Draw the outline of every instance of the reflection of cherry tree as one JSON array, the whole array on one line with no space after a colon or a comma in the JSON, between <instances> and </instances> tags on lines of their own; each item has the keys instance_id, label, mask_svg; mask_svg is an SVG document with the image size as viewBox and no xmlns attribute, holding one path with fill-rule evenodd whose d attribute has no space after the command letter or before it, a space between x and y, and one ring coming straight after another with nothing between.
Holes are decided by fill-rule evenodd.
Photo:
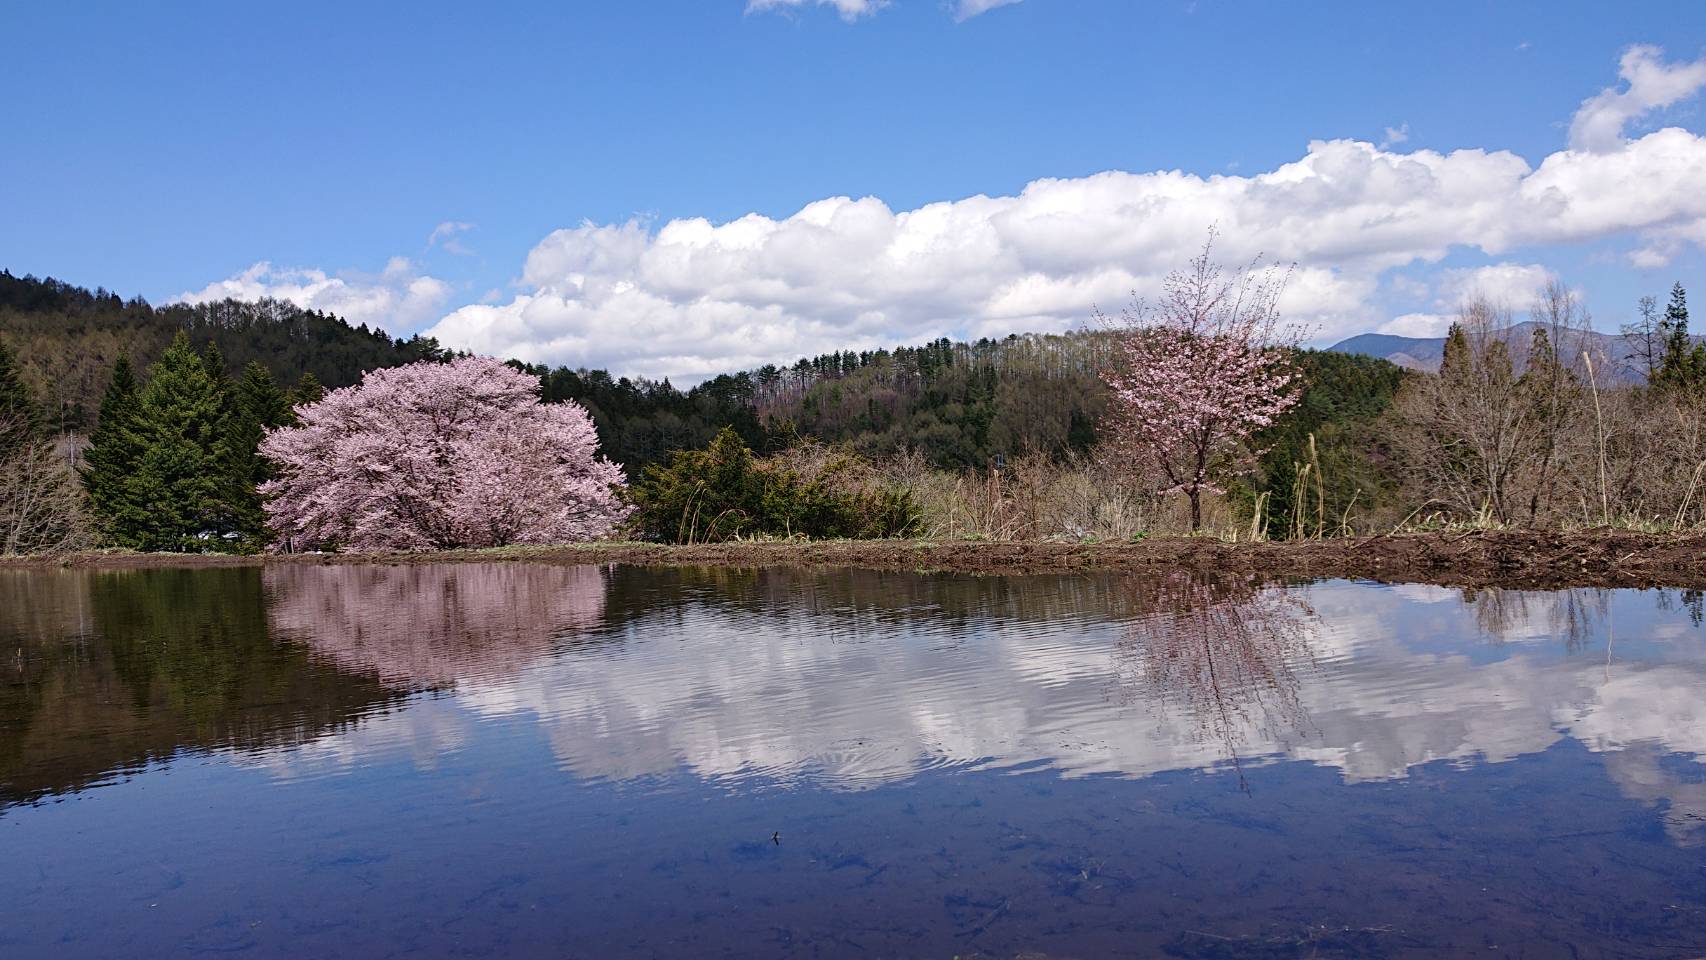
<instances>
[{"instance_id":1,"label":"reflection of cherry tree","mask_svg":"<svg viewBox=\"0 0 1706 960\"><path fill-rule=\"evenodd\" d=\"M475 676L510 675L548 653L555 638L596 625L604 614L605 582L598 568L487 564L383 566L279 566L266 568L264 585L270 600L269 614L274 630L285 639L298 641L347 668L377 673L383 680L414 686L436 686Z\"/></svg>"},{"instance_id":2,"label":"reflection of cherry tree","mask_svg":"<svg viewBox=\"0 0 1706 960\"><path fill-rule=\"evenodd\" d=\"M1117 646L1119 672L1124 690L1159 705L1182 702L1203 736L1223 742L1229 759L1239 764L1238 744L1250 733L1278 734L1280 726L1297 728L1306 721L1296 668L1311 658L1309 627L1315 615L1306 600L1284 589L1262 589L1248 581L1211 578L1182 572L1139 582L1138 590L1154 596L1148 605L1154 612L1136 621Z\"/></svg>"}]
</instances>

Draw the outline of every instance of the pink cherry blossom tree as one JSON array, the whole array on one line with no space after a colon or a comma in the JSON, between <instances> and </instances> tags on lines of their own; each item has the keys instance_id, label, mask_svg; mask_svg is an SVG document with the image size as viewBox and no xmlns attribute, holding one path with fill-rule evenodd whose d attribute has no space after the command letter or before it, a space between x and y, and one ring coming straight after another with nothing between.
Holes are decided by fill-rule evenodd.
<instances>
[{"instance_id":1,"label":"pink cherry blossom tree","mask_svg":"<svg viewBox=\"0 0 1706 960\"><path fill-rule=\"evenodd\" d=\"M1134 300L1116 322L1097 311L1097 320L1115 329L1120 342L1106 377L1112 392L1105 453L1118 465L1136 473L1163 479L1163 492L1182 492L1188 497L1192 532L1202 528L1201 492L1217 489L1215 482L1248 469L1257 451L1250 449L1250 438L1296 404L1301 385L1288 357L1301 338L1297 330L1281 326L1277 303L1289 274L1252 265L1227 278L1211 258L1215 236L1214 232L1187 269L1169 274L1158 301Z\"/></svg>"},{"instance_id":2,"label":"pink cherry blossom tree","mask_svg":"<svg viewBox=\"0 0 1706 960\"><path fill-rule=\"evenodd\" d=\"M271 528L297 548L426 549L576 541L605 535L629 513L617 493L623 476L618 466L596 455L597 435L588 413L576 403L546 404L539 402L537 379L490 358L460 358L447 363L424 362L366 373L360 384L328 393L322 400L295 409L301 425L268 431L259 451L278 465L278 478L260 486Z\"/></svg>"}]
</instances>

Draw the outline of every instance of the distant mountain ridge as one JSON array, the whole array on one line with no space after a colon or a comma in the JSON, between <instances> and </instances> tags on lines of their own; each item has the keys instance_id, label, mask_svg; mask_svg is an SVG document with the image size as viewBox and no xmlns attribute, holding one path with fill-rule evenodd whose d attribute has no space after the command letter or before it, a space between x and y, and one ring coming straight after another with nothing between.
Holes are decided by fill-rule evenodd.
<instances>
[{"instance_id":1,"label":"distant mountain ridge","mask_svg":"<svg viewBox=\"0 0 1706 960\"><path fill-rule=\"evenodd\" d=\"M1348 338L1328 347L1333 352L1360 354L1387 360L1399 366L1431 372L1437 370L1442 360L1445 338L1420 338L1378 333L1365 333Z\"/></svg>"},{"instance_id":2,"label":"distant mountain ridge","mask_svg":"<svg viewBox=\"0 0 1706 960\"><path fill-rule=\"evenodd\" d=\"M1445 337L1422 338L1376 333L1355 335L1328 347L1329 351L1364 355L1386 360L1401 367L1435 373L1442 363ZM1633 342L1622 334L1589 331L1585 335L1585 345L1598 363L1603 362L1610 373L1611 381L1618 383L1638 383L1645 377L1634 361ZM1538 323L1524 320L1509 327L1511 352L1519 367L1525 363L1527 350ZM1696 343L1706 342L1706 337L1694 336L1690 339Z\"/></svg>"}]
</instances>

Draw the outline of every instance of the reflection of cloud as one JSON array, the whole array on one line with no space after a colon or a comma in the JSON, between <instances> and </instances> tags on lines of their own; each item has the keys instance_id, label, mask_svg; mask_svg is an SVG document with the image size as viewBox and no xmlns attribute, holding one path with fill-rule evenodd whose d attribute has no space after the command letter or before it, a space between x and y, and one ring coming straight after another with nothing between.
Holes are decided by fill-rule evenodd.
<instances>
[{"instance_id":1,"label":"reflection of cloud","mask_svg":"<svg viewBox=\"0 0 1706 960\"><path fill-rule=\"evenodd\" d=\"M1429 584L1396 584L1386 587L1388 591L1413 603L1460 603L1462 599L1462 590Z\"/></svg>"},{"instance_id":2,"label":"reflection of cloud","mask_svg":"<svg viewBox=\"0 0 1706 960\"><path fill-rule=\"evenodd\" d=\"M1624 795L1644 803L1666 808L1662 819L1668 836L1679 845L1696 846L1706 842L1706 781L1684 775L1674 764L1664 763L1664 751L1655 744L1648 743L1625 747L1606 753L1606 766L1609 774Z\"/></svg>"},{"instance_id":3,"label":"reflection of cloud","mask_svg":"<svg viewBox=\"0 0 1706 960\"><path fill-rule=\"evenodd\" d=\"M858 572L617 570L597 587L519 568L491 568L478 576L516 577L477 589L401 569L389 577L426 576L419 584L385 578L366 591L384 597L480 594L497 601L460 607L464 616L422 618L402 630L446 630L465 640L417 640L426 650L379 658L369 643L331 656L423 680L456 679L456 696L368 723L322 750L273 759L287 766L341 765L390 751L427 764L436 751L474 745L495 719L537 727L562 768L580 778L618 780L687 773L710 782L799 782L852 790L903 780L931 768L1044 766L1069 776L1102 773L1131 776L1218 767L1232 748L1240 758L1301 760L1338 769L1346 782L1395 779L1428 762L1496 763L1543 751L1567 737L1618 761L1607 766L1629 797L1669 803L1675 836L1706 803L1675 766L1641 758L1681 752L1706 757L1706 733L1695 691L1706 688L1706 658L1669 630L1684 614L1646 610L1651 600L1632 593L1453 595L1340 582L1265 591L1165 579L1029 578L990 581ZM611 589L600 643L547 648L553 622L597 606L574 602L559 616L541 597ZM1605 660L1574 645L1601 642L1608 605L1621 599L1618 656L1607 683ZM307 626L345 636L348 604L321 600ZM1487 643L1489 622L1524 638L1550 637L1549 643ZM490 641L513 653L464 654Z\"/></svg>"},{"instance_id":4,"label":"reflection of cloud","mask_svg":"<svg viewBox=\"0 0 1706 960\"><path fill-rule=\"evenodd\" d=\"M1592 699L1579 705L1574 711L1560 718L1572 734L1596 751L1607 752L1642 743L1662 743L1670 751L1706 759L1706 706L1700 701L1706 686L1700 673L1645 665L1616 668L1608 680L1596 685Z\"/></svg>"},{"instance_id":5,"label":"reflection of cloud","mask_svg":"<svg viewBox=\"0 0 1706 960\"><path fill-rule=\"evenodd\" d=\"M1647 803L1667 803L1666 831L1679 842L1694 844L1706 839L1706 781L1684 777L1675 764L1660 763L1665 754L1690 754L1697 760L1706 760L1706 706L1701 703L1706 677L1697 672L1644 666L1618 668L1595 692L1593 698L1560 718L1561 724L1593 751L1607 755L1607 770L1624 794Z\"/></svg>"},{"instance_id":6,"label":"reflection of cloud","mask_svg":"<svg viewBox=\"0 0 1706 960\"><path fill-rule=\"evenodd\" d=\"M444 564L384 566L276 566L265 569L264 581L273 628L279 636L301 642L349 670L377 673L384 680L412 686L438 686L469 677L513 674L548 651L553 640L564 633L593 626L602 618L605 593L604 579L596 568L517 565Z\"/></svg>"}]
</instances>

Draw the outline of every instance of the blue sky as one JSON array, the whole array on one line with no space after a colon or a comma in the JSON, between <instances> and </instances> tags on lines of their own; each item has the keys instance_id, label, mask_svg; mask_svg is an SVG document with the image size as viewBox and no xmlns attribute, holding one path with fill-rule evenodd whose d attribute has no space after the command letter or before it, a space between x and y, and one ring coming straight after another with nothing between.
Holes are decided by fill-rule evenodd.
<instances>
[{"instance_id":1,"label":"blue sky","mask_svg":"<svg viewBox=\"0 0 1706 960\"><path fill-rule=\"evenodd\" d=\"M380 7L344 4L8 4L0 84L8 110L0 152L0 266L164 301L185 294L283 295L404 333L422 328L483 351L683 378L820 349L1068 326L1187 259L1212 221L1230 260L1258 250L1303 267L1289 307L1321 340L1376 327L1427 333L1471 286L1485 282L1517 307L1545 270L1579 287L1602 328L1626 318L1636 296L1702 277L1706 215L1686 196L1625 218L1508 210L1515 183L1465 156L1430 187L1401 161L1418 152L1507 151L1533 171L1572 146L1572 120L1589 97L1633 89L1618 64L1633 45L1652 45L1654 106L1635 104L1611 131L1631 142L1628 163L1561 174L1571 208L1653 206L1650 188L1676 195L1706 181L1706 103L1688 71L1706 55L1706 4L1672 3L1157 3L1021 0L972 16L942 0L901 0L861 13L859 0L752 8L742 0ZM1275 199L1255 180L1308 159L1329 195ZM981 195L1008 200L1047 177L1061 184L1024 205L959 205L906 225L908 210ZM1487 199L1489 216L1418 227L1403 241L1377 227L1396 214L1428 222ZM1196 183L1079 181L1103 171L1183 171ZM1640 139L1665 126L1683 131L1665 143ZM821 207L837 196L880 206ZM1364 145L1321 153L1312 140ZM1600 160L1624 148L1600 136Z\"/></svg>"}]
</instances>

